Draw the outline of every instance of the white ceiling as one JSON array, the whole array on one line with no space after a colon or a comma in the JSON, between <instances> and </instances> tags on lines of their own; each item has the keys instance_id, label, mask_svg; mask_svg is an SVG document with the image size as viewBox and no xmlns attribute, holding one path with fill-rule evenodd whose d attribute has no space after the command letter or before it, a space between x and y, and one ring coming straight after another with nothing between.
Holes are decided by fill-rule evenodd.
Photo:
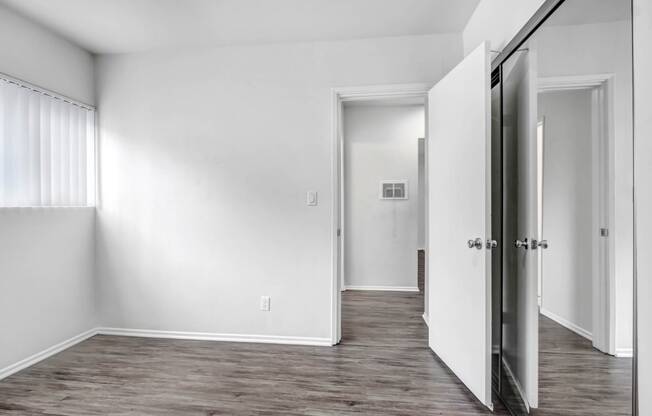
<instances>
[{"instance_id":1,"label":"white ceiling","mask_svg":"<svg viewBox=\"0 0 652 416\"><path fill-rule=\"evenodd\" d=\"M314 41L461 32L479 0L0 0L1 4L49 28L94 53L124 53L164 48L262 43Z\"/></svg>"}]
</instances>

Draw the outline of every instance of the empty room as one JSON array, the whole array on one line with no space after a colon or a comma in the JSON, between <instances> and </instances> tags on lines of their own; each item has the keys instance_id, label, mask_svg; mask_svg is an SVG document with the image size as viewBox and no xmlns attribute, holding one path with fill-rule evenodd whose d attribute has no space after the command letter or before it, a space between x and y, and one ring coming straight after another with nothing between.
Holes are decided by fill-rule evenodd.
<instances>
[{"instance_id":1,"label":"empty room","mask_svg":"<svg viewBox=\"0 0 652 416\"><path fill-rule=\"evenodd\" d=\"M652 416L652 253L644 238L652 232L652 2L641 0L0 0L0 415L421 415Z\"/></svg>"}]
</instances>

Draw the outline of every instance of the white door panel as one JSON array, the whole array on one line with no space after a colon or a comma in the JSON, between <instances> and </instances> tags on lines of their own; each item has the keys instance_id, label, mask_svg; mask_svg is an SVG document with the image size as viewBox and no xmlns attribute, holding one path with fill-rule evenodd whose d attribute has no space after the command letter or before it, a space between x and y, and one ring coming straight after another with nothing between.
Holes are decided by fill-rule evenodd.
<instances>
[{"instance_id":1,"label":"white door panel","mask_svg":"<svg viewBox=\"0 0 652 416\"><path fill-rule=\"evenodd\" d=\"M433 350L477 397L484 404L491 407L491 318L490 253L484 245L490 236L490 109L490 63L488 45L484 43L470 54L429 92L428 103L428 198L429 221L428 234L429 250L428 254L429 276L429 345ZM469 248L467 240L481 238L481 249Z\"/></svg>"}]
</instances>

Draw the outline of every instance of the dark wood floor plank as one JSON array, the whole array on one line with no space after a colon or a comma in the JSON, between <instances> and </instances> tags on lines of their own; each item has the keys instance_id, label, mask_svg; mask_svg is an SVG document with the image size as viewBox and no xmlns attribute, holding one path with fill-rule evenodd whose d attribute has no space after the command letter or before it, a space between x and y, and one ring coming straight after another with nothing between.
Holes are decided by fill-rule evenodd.
<instances>
[{"instance_id":1,"label":"dark wood floor plank","mask_svg":"<svg viewBox=\"0 0 652 416\"><path fill-rule=\"evenodd\" d=\"M102 336L96 336L0 382L0 415L385 415L432 415L465 416L490 414L427 347L427 329L422 320L423 296L417 293L349 292L343 293L343 342L335 348ZM629 393L623 384L629 373L623 362L593 351L574 334L545 321L542 325L541 380L541 409L536 412L537 416L568 415L625 415L619 407L625 402ZM497 415L506 415L499 407Z\"/></svg>"},{"instance_id":2,"label":"dark wood floor plank","mask_svg":"<svg viewBox=\"0 0 652 416\"><path fill-rule=\"evenodd\" d=\"M548 318L540 315L540 374L539 381L540 409L534 412L535 416L559 416L564 415L591 416L595 415L614 416L631 416L632 384L632 360L627 358L618 358L604 354L593 348L591 341L576 334Z\"/></svg>"},{"instance_id":3,"label":"dark wood floor plank","mask_svg":"<svg viewBox=\"0 0 652 416\"><path fill-rule=\"evenodd\" d=\"M314 347L96 336L0 382L0 411L4 414L35 414L86 415L104 414L127 415L137 414L168 415L178 414L197 415L439 415L464 416L489 414L450 371L437 360L427 347L427 330L422 319L423 296L415 293L345 292L343 298L343 343L334 347Z\"/></svg>"}]
</instances>

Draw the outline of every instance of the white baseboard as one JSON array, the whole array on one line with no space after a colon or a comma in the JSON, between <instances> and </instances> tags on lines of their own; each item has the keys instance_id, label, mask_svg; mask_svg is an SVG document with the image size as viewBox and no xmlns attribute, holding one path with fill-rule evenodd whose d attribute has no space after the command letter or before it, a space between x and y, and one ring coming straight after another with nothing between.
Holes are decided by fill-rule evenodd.
<instances>
[{"instance_id":1,"label":"white baseboard","mask_svg":"<svg viewBox=\"0 0 652 416\"><path fill-rule=\"evenodd\" d=\"M319 346L333 346L330 338L282 336L235 334L207 333L149 330L100 327L89 330L4 368L0 369L0 380L35 364L83 341L95 335L107 335L158 338L236 342L262 343L296 345Z\"/></svg>"},{"instance_id":2,"label":"white baseboard","mask_svg":"<svg viewBox=\"0 0 652 416\"><path fill-rule=\"evenodd\" d=\"M95 329L91 329L46 349L22 360L18 362L1 369L0 370L0 380L35 364L60 352L93 336L97 333Z\"/></svg>"},{"instance_id":3,"label":"white baseboard","mask_svg":"<svg viewBox=\"0 0 652 416\"><path fill-rule=\"evenodd\" d=\"M424 313L422 316L423 319L426 325L429 326L429 316Z\"/></svg>"},{"instance_id":4,"label":"white baseboard","mask_svg":"<svg viewBox=\"0 0 652 416\"><path fill-rule=\"evenodd\" d=\"M592 341L592 333L565 319L555 314L544 308L540 308L540 313L545 316L561 325L575 333L591 341Z\"/></svg>"},{"instance_id":5,"label":"white baseboard","mask_svg":"<svg viewBox=\"0 0 652 416\"><path fill-rule=\"evenodd\" d=\"M343 290L349 290L372 291L390 291L413 292L419 292L418 287L414 286L415 287L409 286L351 286L347 285Z\"/></svg>"},{"instance_id":6,"label":"white baseboard","mask_svg":"<svg viewBox=\"0 0 652 416\"><path fill-rule=\"evenodd\" d=\"M633 358L633 348L617 348L616 350L615 357L622 358Z\"/></svg>"},{"instance_id":7,"label":"white baseboard","mask_svg":"<svg viewBox=\"0 0 652 416\"><path fill-rule=\"evenodd\" d=\"M195 340L259 343L296 345L321 346L333 346L330 338L303 337L287 336L259 335L236 334L189 332L154 330L117 328L102 327L97 329L97 333L103 335L109 335L139 337Z\"/></svg>"}]
</instances>

